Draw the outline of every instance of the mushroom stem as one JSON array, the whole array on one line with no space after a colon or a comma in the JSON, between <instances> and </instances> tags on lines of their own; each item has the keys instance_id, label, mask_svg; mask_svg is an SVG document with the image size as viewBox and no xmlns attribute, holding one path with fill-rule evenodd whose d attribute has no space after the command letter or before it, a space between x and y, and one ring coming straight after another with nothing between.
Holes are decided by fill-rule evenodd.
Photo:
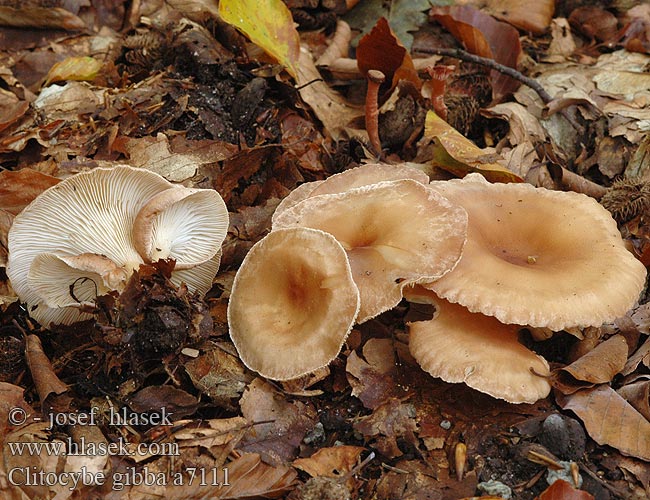
<instances>
[{"instance_id":1,"label":"mushroom stem","mask_svg":"<svg viewBox=\"0 0 650 500\"><path fill-rule=\"evenodd\" d=\"M381 85L385 80L385 76L380 70L369 70L367 73L367 90L365 104L365 123L370 143L376 155L380 158L382 150L379 134L378 118L379 114L378 106L379 90Z\"/></svg>"}]
</instances>

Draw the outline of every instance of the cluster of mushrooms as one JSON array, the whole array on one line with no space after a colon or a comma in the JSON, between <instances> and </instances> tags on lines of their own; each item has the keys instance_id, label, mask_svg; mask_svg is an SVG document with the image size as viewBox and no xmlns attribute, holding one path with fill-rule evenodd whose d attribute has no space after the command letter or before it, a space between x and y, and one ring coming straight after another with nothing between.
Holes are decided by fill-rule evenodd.
<instances>
[{"instance_id":1,"label":"cluster of mushrooms","mask_svg":"<svg viewBox=\"0 0 650 500\"><path fill-rule=\"evenodd\" d=\"M129 278L142 264L169 258L177 261L171 279L177 285L185 282L189 290L204 294L209 290L220 263L221 245L227 233L229 217L224 201L216 191L209 189L194 189L172 184L159 175L147 170L120 165L111 168L98 168L71 176L42 193L16 217L8 234L8 251L7 275L16 294L26 305L31 316L43 325L72 323L93 317L83 307L94 304L95 297L113 290L121 291Z\"/></svg>"},{"instance_id":2,"label":"cluster of mushrooms","mask_svg":"<svg viewBox=\"0 0 650 500\"><path fill-rule=\"evenodd\" d=\"M269 379L286 381L322 368L337 356L352 327L395 307L402 299L433 304L437 310L432 320L409 323L410 352L425 371L448 382L462 382L480 391L514 403L531 403L549 395L548 362L517 341L521 327L540 327L554 331L600 325L625 314L635 303L645 284L646 268L628 251L609 212L592 199L579 193L550 191L527 184L492 184L476 173L462 179L429 182L428 175L408 166L370 164L315 182L303 184L282 201L274 213L272 231L249 251L235 278L228 307L229 332L244 364Z\"/></svg>"}]
</instances>

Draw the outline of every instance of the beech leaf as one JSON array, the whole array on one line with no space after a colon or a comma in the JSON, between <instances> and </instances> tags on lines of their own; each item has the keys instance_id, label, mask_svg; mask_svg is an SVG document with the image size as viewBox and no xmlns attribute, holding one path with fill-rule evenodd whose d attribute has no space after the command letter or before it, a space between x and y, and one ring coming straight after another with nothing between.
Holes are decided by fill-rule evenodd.
<instances>
[{"instance_id":1,"label":"beech leaf","mask_svg":"<svg viewBox=\"0 0 650 500\"><path fill-rule=\"evenodd\" d=\"M281 0L220 0L219 5L219 13L224 21L232 25L245 34L250 40L283 65L295 79L297 73L297 66L300 53L300 42L298 33L294 25L290 11Z\"/></svg>"},{"instance_id":2,"label":"beech leaf","mask_svg":"<svg viewBox=\"0 0 650 500\"><path fill-rule=\"evenodd\" d=\"M569 394L585 387L591 387L595 385L610 382L616 374L623 370L628 358L628 347L625 338L621 335L615 335L597 346L592 350L569 365L557 371L553 377L553 385L564 393Z\"/></svg>"},{"instance_id":3,"label":"beech leaf","mask_svg":"<svg viewBox=\"0 0 650 500\"><path fill-rule=\"evenodd\" d=\"M590 437L600 445L609 445L619 450L623 455L636 457L650 462L650 422L643 417L639 412L608 385L602 385L594 388L581 390L571 395L566 396L559 393L556 397L559 405L566 410L571 410L582 420Z\"/></svg>"},{"instance_id":4,"label":"beech leaf","mask_svg":"<svg viewBox=\"0 0 650 500\"><path fill-rule=\"evenodd\" d=\"M518 59L522 52L517 30L508 24L496 20L490 16L468 5L458 6L433 8L429 15L441 24L459 41L463 44L468 51L479 56L492 59L501 64L516 69ZM499 101L506 95L516 90L521 85L517 81L502 73L492 70L491 75L494 101Z\"/></svg>"},{"instance_id":5,"label":"beech leaf","mask_svg":"<svg viewBox=\"0 0 650 500\"><path fill-rule=\"evenodd\" d=\"M429 111L426 116L424 137L434 139L433 144L434 164L460 177L473 172L481 173L486 179L492 182L524 182L519 176L498 163L484 160L486 153L448 124L433 111Z\"/></svg>"}]
</instances>

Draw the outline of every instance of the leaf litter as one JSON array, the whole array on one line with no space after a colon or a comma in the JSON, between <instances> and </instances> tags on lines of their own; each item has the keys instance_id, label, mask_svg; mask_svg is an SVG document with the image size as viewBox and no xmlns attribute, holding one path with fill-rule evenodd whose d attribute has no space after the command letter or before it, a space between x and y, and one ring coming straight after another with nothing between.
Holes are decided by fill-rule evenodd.
<instances>
[{"instance_id":1,"label":"leaf litter","mask_svg":"<svg viewBox=\"0 0 650 500\"><path fill-rule=\"evenodd\" d=\"M650 103L646 71L649 61L646 6L582 7L544 2L467 2L462 6L373 2L302 2L266 3L234 21L209 2L136 3L67 2L57 6L0 7L0 115L0 264L7 265L7 234L14 217L42 191L77 172L120 162L153 170L188 187L217 189L228 205L232 218L219 272L205 300L169 283L170 262L141 268L123 292L98 299L95 319L69 327L42 328L30 319L0 269L0 442L3 447L0 488L6 498L148 498L162 494L170 498L309 498L317 492L351 498L473 498L480 490L514 498L645 498L650 492L649 353L646 295L626 320L601 326L593 336L523 331L522 340L552 364L554 395L533 404L515 405L493 399L461 384L448 384L424 374L408 351L407 321L434 314L421 305L405 303L353 329L338 358L314 376L278 385L255 376L240 361L228 335L226 312L233 275L252 246L269 232L275 206L298 186L377 159L367 144L363 72L380 69L390 76L378 106L383 162L413 161L434 180L479 171L492 181L524 181L553 189L587 189L589 183L609 191L619 178L648 183L647 138ZM361 44L357 69L348 80L330 79L313 64L334 36L332 19L345 12L355 35L373 34ZM420 72L418 48L462 48L533 77L551 96L550 102L493 67L489 71L468 60L442 58L446 80L430 95L433 70ZM650 264L647 205L630 206L630 190L611 198L619 228L642 263ZM8 472L25 466L44 471L89 472L96 480L72 490L59 483L27 486L6 481ZM106 446L110 443L143 453L75 456L14 453L16 443ZM570 476L548 486L544 475L563 461L575 463L581 487ZM135 416L168 412L173 422L110 423L119 410ZM80 415L97 413L96 425L47 424L50 415ZM122 484L118 480L147 473L159 482ZM450 124L434 115L433 98L444 104ZM386 47L399 61L388 66L376 47ZM9 413L17 407L28 417L18 424ZM348 61L355 51L340 46L336 52ZM486 89L500 104L485 102Z\"/></svg>"}]
</instances>

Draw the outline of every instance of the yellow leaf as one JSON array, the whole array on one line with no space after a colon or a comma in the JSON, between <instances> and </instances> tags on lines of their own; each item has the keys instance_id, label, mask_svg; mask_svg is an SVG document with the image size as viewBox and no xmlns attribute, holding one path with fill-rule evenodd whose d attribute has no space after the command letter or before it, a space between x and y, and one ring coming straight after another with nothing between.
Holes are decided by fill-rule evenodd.
<instances>
[{"instance_id":1,"label":"yellow leaf","mask_svg":"<svg viewBox=\"0 0 650 500\"><path fill-rule=\"evenodd\" d=\"M45 85L46 86L54 82L69 80L80 81L92 81L97 75L102 66L101 62L91 57L83 56L81 57L69 57L53 65L50 69L47 75Z\"/></svg>"},{"instance_id":2,"label":"yellow leaf","mask_svg":"<svg viewBox=\"0 0 650 500\"><path fill-rule=\"evenodd\" d=\"M486 153L444 121L434 111L429 111L426 116L424 137L433 139L434 164L460 177L473 172L481 173L486 179L492 182L524 182L520 177L500 164L486 160Z\"/></svg>"},{"instance_id":3,"label":"yellow leaf","mask_svg":"<svg viewBox=\"0 0 650 500\"><path fill-rule=\"evenodd\" d=\"M220 0L219 5L219 13L224 21L234 26L243 33L253 42L287 68L288 72L295 78L297 73L297 66L300 50L300 42L298 33L294 25L290 11L281 0Z\"/></svg>"}]
</instances>

